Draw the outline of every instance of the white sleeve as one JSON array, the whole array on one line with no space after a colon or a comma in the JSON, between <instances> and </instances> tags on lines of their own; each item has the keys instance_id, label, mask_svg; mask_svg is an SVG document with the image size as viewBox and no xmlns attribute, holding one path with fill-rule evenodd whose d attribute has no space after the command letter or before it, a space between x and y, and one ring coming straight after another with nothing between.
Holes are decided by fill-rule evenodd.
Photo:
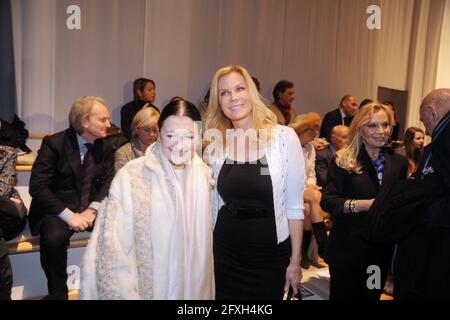
<instances>
[{"instance_id":1,"label":"white sleeve","mask_svg":"<svg viewBox=\"0 0 450 320\"><path fill-rule=\"evenodd\" d=\"M314 147L311 145L309 145L309 151L307 165L307 179L306 184L309 185L316 185L317 181L315 169L315 160L316 156Z\"/></svg>"},{"instance_id":2,"label":"white sleeve","mask_svg":"<svg viewBox=\"0 0 450 320\"><path fill-rule=\"evenodd\" d=\"M306 180L305 175L305 167L303 153L299 138L292 128L286 128L286 137L287 149L286 147L288 163L286 182L287 216L288 219L304 219L304 211L303 194Z\"/></svg>"}]
</instances>

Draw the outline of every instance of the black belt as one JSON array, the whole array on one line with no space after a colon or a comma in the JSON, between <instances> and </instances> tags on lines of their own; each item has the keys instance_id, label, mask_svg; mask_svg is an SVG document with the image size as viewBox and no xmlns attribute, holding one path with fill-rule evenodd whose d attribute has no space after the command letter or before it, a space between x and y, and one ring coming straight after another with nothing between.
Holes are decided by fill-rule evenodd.
<instances>
[{"instance_id":1,"label":"black belt","mask_svg":"<svg viewBox=\"0 0 450 320\"><path fill-rule=\"evenodd\" d=\"M266 206L259 202L247 203L233 202L227 201L225 206L229 212L234 218L241 219L246 219L263 218L273 216L273 210L271 210Z\"/></svg>"}]
</instances>

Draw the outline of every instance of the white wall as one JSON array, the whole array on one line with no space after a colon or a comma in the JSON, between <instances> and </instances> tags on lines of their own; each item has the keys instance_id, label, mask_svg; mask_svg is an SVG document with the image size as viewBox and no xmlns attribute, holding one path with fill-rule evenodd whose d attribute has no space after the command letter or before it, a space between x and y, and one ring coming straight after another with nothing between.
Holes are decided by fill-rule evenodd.
<instances>
[{"instance_id":1,"label":"white wall","mask_svg":"<svg viewBox=\"0 0 450 320\"><path fill-rule=\"evenodd\" d=\"M435 84L439 41L442 17L439 13L446 0L189 0L42 0L36 1L12 0L19 109L31 132L52 133L67 127L67 115L73 100L83 95L99 95L105 98L112 112L113 121L118 124L120 107L132 98L131 83L137 77L146 76L157 82L157 105L161 107L174 95L183 96L198 105L206 91L214 73L219 67L229 64L241 64L261 81L263 95L270 101L273 86L280 79L292 80L296 85L297 97L294 106L299 113L317 111L323 114L335 107L344 94L351 93L360 98L375 98L378 86L410 91L409 108L413 108L407 119L408 125L418 125L417 104L429 88ZM66 25L66 9L71 3L81 7L81 30L67 30ZM368 5L377 4L381 8L382 30L369 30L366 25ZM446 65L445 57L440 55L440 65Z\"/></svg>"},{"instance_id":2,"label":"white wall","mask_svg":"<svg viewBox=\"0 0 450 320\"><path fill-rule=\"evenodd\" d=\"M445 8L443 16L442 30L445 30L441 34L439 52L439 56L437 76L436 83L436 88L450 88L450 0L446 0Z\"/></svg>"}]
</instances>

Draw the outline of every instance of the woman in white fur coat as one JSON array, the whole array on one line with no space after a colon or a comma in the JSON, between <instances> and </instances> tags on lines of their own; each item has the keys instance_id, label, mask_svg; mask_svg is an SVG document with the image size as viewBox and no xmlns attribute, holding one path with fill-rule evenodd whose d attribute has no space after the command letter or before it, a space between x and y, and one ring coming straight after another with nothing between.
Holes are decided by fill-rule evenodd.
<instances>
[{"instance_id":1,"label":"woman in white fur coat","mask_svg":"<svg viewBox=\"0 0 450 320\"><path fill-rule=\"evenodd\" d=\"M190 102L180 100L168 104L161 114L158 124L160 132L160 139L146 150L145 156L127 163L117 174L112 183L109 194L99 211L91 238L82 262L80 299L214 299L212 243L211 189L211 171L195 152L197 144L198 130L194 121L200 121L200 113Z\"/></svg>"}]
</instances>

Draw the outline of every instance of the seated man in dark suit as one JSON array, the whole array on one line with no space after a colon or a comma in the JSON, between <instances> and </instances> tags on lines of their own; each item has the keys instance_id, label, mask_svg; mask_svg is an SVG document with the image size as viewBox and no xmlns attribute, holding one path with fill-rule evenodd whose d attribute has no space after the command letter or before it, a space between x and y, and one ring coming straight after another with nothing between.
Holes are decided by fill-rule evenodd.
<instances>
[{"instance_id":1,"label":"seated man in dark suit","mask_svg":"<svg viewBox=\"0 0 450 320\"><path fill-rule=\"evenodd\" d=\"M33 235L40 234L40 246L41 264L44 270L48 281L49 299L67 299L68 295L67 278L67 250L72 233L91 229L94 223L96 211L101 202L107 194L109 186L114 174L112 150L109 143L104 139L110 127L109 112L103 99L96 97L84 97L75 101L71 108L69 116L70 127L63 131L44 138L31 174L29 189L32 200L29 213L29 221L30 229Z\"/></svg>"},{"instance_id":2,"label":"seated man in dark suit","mask_svg":"<svg viewBox=\"0 0 450 320\"><path fill-rule=\"evenodd\" d=\"M349 127L342 125L337 125L332 129L330 139L330 143L327 147L316 152L316 157L315 166L317 181L317 185L323 187L326 185L327 181L328 168L335 153L337 151L346 145L347 141L346 141L349 134Z\"/></svg>"},{"instance_id":3,"label":"seated man in dark suit","mask_svg":"<svg viewBox=\"0 0 450 320\"><path fill-rule=\"evenodd\" d=\"M341 125L350 126L354 114L358 108L357 98L348 94L342 98L338 108L334 110L329 112L325 115L323 119L320 133L320 137L327 139L327 141L330 141L330 137L331 131L336 125Z\"/></svg>"}]
</instances>

